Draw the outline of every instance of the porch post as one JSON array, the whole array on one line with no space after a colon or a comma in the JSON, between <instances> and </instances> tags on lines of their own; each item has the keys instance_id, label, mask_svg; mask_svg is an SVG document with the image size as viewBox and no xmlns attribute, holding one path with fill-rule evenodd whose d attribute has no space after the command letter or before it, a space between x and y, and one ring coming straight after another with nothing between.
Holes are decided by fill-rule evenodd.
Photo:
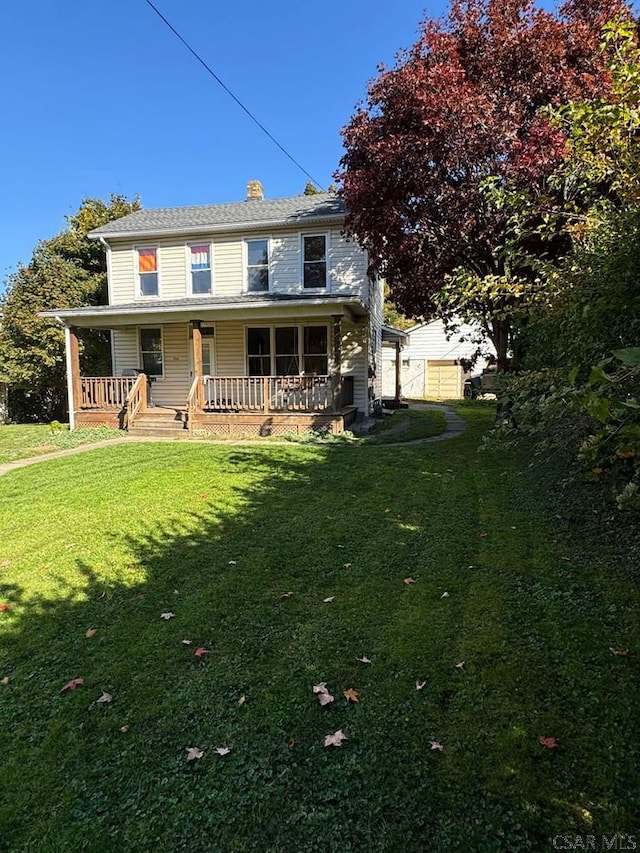
<instances>
[{"instance_id":1,"label":"porch post","mask_svg":"<svg viewBox=\"0 0 640 853\"><path fill-rule=\"evenodd\" d=\"M67 372L67 386L69 413L70 430L75 429L75 411L81 407L82 397L80 377L79 352L77 329L72 326L65 326L66 374Z\"/></svg>"},{"instance_id":2,"label":"porch post","mask_svg":"<svg viewBox=\"0 0 640 853\"><path fill-rule=\"evenodd\" d=\"M192 321L192 333L193 355L194 375L198 380L197 403L199 411L202 411L204 407L204 389L202 381L203 373L202 346L201 321Z\"/></svg>"},{"instance_id":3,"label":"porch post","mask_svg":"<svg viewBox=\"0 0 640 853\"><path fill-rule=\"evenodd\" d=\"M333 411L339 411L341 407L342 393L342 376L341 372L342 362L342 329L341 325L342 315L333 315L333 352L332 375L333 407Z\"/></svg>"},{"instance_id":4,"label":"porch post","mask_svg":"<svg viewBox=\"0 0 640 853\"><path fill-rule=\"evenodd\" d=\"M396 406L400 406L401 396L401 370L402 366L401 355L401 344L398 339L395 343L396 356L395 373L395 400Z\"/></svg>"}]
</instances>

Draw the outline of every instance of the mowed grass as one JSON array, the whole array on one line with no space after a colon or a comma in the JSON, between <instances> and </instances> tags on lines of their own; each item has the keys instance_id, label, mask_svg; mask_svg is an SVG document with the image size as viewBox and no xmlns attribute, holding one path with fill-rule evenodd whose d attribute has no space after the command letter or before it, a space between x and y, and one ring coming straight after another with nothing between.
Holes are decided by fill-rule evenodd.
<instances>
[{"instance_id":1,"label":"mowed grass","mask_svg":"<svg viewBox=\"0 0 640 853\"><path fill-rule=\"evenodd\" d=\"M14 461L20 459L48 454L57 451L107 439L116 439L125 437L126 433L105 427L88 428L78 429L70 432L65 424L62 428L52 428L49 424L11 425L0 424L0 464Z\"/></svg>"},{"instance_id":2,"label":"mowed grass","mask_svg":"<svg viewBox=\"0 0 640 853\"><path fill-rule=\"evenodd\" d=\"M0 478L0 601L9 605L0 618L0 696L0 848L9 851L403 851L547 851L555 834L633 833L638 828L639 619L637 565L625 550L604 548L602 529L618 522L557 507L555 472L528 465L527 454L477 453L478 442L491 417L490 408L463 406L470 425L463 437L434 444L391 448L326 446L232 447L191 444L123 444L29 467ZM320 708L311 688L324 680L336 701ZM324 737L341 728L348 738L341 748L323 748ZM540 735L557 738L559 749L546 749L537 742ZM201 760L186 761L189 746L204 750ZM342 692L358 690L359 704L347 704ZM75 691L60 692L76 676L85 680ZM112 703L97 703L104 690L113 695Z\"/></svg>"}]
</instances>

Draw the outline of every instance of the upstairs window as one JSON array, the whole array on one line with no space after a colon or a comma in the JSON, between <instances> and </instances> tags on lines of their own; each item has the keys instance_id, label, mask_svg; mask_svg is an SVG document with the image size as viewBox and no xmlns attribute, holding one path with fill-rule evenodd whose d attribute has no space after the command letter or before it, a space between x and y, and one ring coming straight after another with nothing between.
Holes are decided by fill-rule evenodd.
<instances>
[{"instance_id":1,"label":"upstairs window","mask_svg":"<svg viewBox=\"0 0 640 853\"><path fill-rule=\"evenodd\" d=\"M211 248L210 244L203 244L190 246L191 284L193 294L210 294L212 289Z\"/></svg>"},{"instance_id":2,"label":"upstairs window","mask_svg":"<svg viewBox=\"0 0 640 853\"><path fill-rule=\"evenodd\" d=\"M305 235L303 238L303 284L304 288L315 289L326 288L327 284L326 235Z\"/></svg>"},{"instance_id":3,"label":"upstairs window","mask_svg":"<svg viewBox=\"0 0 640 853\"><path fill-rule=\"evenodd\" d=\"M247 292L265 292L269 290L269 241L266 239L247 240Z\"/></svg>"},{"instance_id":4,"label":"upstairs window","mask_svg":"<svg viewBox=\"0 0 640 853\"><path fill-rule=\"evenodd\" d=\"M154 248L138 249L139 292L141 296L158 296L158 281L157 250Z\"/></svg>"}]
</instances>

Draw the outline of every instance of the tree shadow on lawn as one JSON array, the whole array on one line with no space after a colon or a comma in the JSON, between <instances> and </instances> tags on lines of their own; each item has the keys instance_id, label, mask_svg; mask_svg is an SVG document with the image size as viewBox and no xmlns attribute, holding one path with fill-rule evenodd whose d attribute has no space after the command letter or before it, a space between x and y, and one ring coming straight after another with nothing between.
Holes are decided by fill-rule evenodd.
<instances>
[{"instance_id":1,"label":"tree shadow on lawn","mask_svg":"<svg viewBox=\"0 0 640 853\"><path fill-rule=\"evenodd\" d=\"M504 609L531 590L528 573L489 569L487 543L477 535L486 509L487 467L466 443L457 450L409 448L374 455L367 448L238 449L121 447L62 463L58 472L75 472L77 505L93 500L93 511L70 535L76 540L53 570L50 552L32 555L55 580L56 595L34 594L19 584L0 583L0 600L11 603L2 673L11 676L0 695L3 752L0 846L8 850L274 850L537 850L559 831L585 831L587 802L603 827L624 830L629 819L624 807L587 796L589 774L578 758L541 750L536 735L559 733L553 727L572 704L565 685L548 683L546 634L513 619ZM118 469L118 482L107 497L91 483L107 459ZM535 571L549 556L549 538L540 543L532 534L530 565ZM325 680L336 701L321 709L310 688ZM324 736L342 728L349 739L341 749L324 749ZM187 762L185 749L194 745L206 751L201 761ZM349 704L341 694L350 687L360 692L360 704ZM75 676L85 680L75 691L59 692ZM612 774L605 794L618 789L622 778ZM135 486L146 476L144 507ZM41 489L57 490L32 471ZM114 696L110 704L97 702L103 691ZM431 739L445 744L443 753L430 748ZM214 747L230 747L232 753L218 757Z\"/></svg>"}]
</instances>

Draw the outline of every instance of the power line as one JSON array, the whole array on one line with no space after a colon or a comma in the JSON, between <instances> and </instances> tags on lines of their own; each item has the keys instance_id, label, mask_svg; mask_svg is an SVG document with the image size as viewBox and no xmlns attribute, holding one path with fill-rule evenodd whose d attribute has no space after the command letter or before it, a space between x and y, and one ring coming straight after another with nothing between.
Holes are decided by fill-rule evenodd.
<instances>
[{"instance_id":1,"label":"power line","mask_svg":"<svg viewBox=\"0 0 640 853\"><path fill-rule=\"evenodd\" d=\"M144 0L148 5L195 58L250 118L283 153L290 160L317 186L321 189L324 189L321 184L317 181L312 176L268 130L232 91L228 87L198 53L191 46L151 1L152 0Z\"/></svg>"}]
</instances>

